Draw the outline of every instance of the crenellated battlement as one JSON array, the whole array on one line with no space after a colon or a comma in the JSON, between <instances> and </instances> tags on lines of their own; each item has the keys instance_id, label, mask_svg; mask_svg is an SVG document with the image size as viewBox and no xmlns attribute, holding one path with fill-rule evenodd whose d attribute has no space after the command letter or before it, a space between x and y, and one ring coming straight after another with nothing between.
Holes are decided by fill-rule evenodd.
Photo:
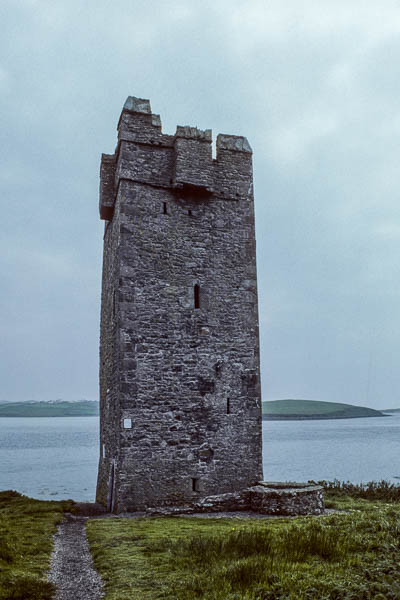
<instances>
[{"instance_id":1,"label":"crenellated battlement","mask_svg":"<svg viewBox=\"0 0 400 600\"><path fill-rule=\"evenodd\" d=\"M222 150L226 150L240 152L252 153L252 150L246 138L242 136L238 136L222 134L217 135L217 156Z\"/></svg>"},{"instance_id":2,"label":"crenellated battlement","mask_svg":"<svg viewBox=\"0 0 400 600\"><path fill-rule=\"evenodd\" d=\"M198 129L197 127L183 126L177 125L176 131L175 138L183 138L202 141L210 143L212 142L212 131L209 129L203 131Z\"/></svg>"},{"instance_id":3,"label":"crenellated battlement","mask_svg":"<svg viewBox=\"0 0 400 600\"><path fill-rule=\"evenodd\" d=\"M215 182L212 154L212 133L210 129L203 131L194 127L184 126L177 126L176 133L174 139L174 162L173 187L176 189L183 189L186 187L209 193L213 193Z\"/></svg>"},{"instance_id":4,"label":"crenellated battlement","mask_svg":"<svg viewBox=\"0 0 400 600\"><path fill-rule=\"evenodd\" d=\"M241 136L218 134L216 145L216 159L212 159L212 131L189 126L177 126L175 135L163 134L160 116L152 113L149 100L129 96L124 104L118 124L118 145L114 155L102 155L100 194L100 217L109 221L112 217L116 194L121 180L128 180L168 189L181 193L186 192L213 195L226 200L252 196L252 150L246 138Z\"/></svg>"}]
</instances>

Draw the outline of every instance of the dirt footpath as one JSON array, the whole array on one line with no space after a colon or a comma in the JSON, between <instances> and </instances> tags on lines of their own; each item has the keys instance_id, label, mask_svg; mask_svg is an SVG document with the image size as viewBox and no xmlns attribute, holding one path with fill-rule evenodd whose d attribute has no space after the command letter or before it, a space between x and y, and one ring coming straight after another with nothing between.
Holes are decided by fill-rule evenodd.
<instances>
[{"instance_id":1,"label":"dirt footpath","mask_svg":"<svg viewBox=\"0 0 400 600\"><path fill-rule=\"evenodd\" d=\"M86 533L86 525L87 517L78 517L67 515L67 519L60 524L54 538L54 547L51 560L49 579L57 588L55 600L99 600L104 597L104 585L98 573L94 568Z\"/></svg>"}]
</instances>

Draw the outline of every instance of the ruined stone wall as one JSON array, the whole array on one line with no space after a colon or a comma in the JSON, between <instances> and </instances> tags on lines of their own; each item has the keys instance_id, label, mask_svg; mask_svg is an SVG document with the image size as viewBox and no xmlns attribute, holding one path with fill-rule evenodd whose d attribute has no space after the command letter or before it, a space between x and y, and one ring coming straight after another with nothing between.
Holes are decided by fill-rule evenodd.
<instances>
[{"instance_id":1,"label":"ruined stone wall","mask_svg":"<svg viewBox=\"0 0 400 600\"><path fill-rule=\"evenodd\" d=\"M262 480L261 429L257 292L251 150L245 137L219 135L217 139L217 159L212 159L211 132L189 127L178 127L175 137L162 134L159 116L151 114L148 101L128 97L120 119L117 151L114 156L103 156L101 172L100 214L108 222L104 243L100 380L101 384L101 442L103 451L100 459L97 500L118 510L142 510L149 506L177 505L211 495L236 491Z\"/></svg>"}]
</instances>

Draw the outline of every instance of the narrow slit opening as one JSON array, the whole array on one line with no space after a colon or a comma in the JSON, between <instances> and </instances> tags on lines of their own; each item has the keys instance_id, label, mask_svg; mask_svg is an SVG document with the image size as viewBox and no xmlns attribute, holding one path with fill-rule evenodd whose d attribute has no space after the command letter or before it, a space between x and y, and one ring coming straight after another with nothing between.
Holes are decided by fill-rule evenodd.
<instances>
[{"instance_id":1,"label":"narrow slit opening","mask_svg":"<svg viewBox=\"0 0 400 600\"><path fill-rule=\"evenodd\" d=\"M197 478L192 478L192 491L197 492L199 491L199 487L198 485L199 479Z\"/></svg>"},{"instance_id":2,"label":"narrow slit opening","mask_svg":"<svg viewBox=\"0 0 400 600\"><path fill-rule=\"evenodd\" d=\"M194 287L194 308L196 309L200 308L200 286L197 284L195 284Z\"/></svg>"},{"instance_id":3,"label":"narrow slit opening","mask_svg":"<svg viewBox=\"0 0 400 600\"><path fill-rule=\"evenodd\" d=\"M231 414L231 405L230 398L227 398L226 407L226 414Z\"/></svg>"},{"instance_id":4,"label":"narrow slit opening","mask_svg":"<svg viewBox=\"0 0 400 600\"><path fill-rule=\"evenodd\" d=\"M165 202L163 202L163 214L166 215L167 213L167 203Z\"/></svg>"}]
</instances>

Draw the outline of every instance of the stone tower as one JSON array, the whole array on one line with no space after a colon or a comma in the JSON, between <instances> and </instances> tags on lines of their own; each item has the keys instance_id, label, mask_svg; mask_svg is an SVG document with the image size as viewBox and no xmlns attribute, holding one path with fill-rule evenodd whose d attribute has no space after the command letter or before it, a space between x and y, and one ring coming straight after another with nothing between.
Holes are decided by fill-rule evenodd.
<instances>
[{"instance_id":1,"label":"stone tower","mask_svg":"<svg viewBox=\"0 0 400 600\"><path fill-rule=\"evenodd\" d=\"M105 220L101 318L100 385L101 432L97 500L115 512L173 505L189 504L205 496L240 490L262 479L261 410L256 262L251 149L245 137L217 135L216 160L212 156L211 131L178 126L175 135L162 134L160 116L151 113L149 100L128 97L118 123L118 142L115 154L101 156L100 217Z\"/></svg>"}]
</instances>

